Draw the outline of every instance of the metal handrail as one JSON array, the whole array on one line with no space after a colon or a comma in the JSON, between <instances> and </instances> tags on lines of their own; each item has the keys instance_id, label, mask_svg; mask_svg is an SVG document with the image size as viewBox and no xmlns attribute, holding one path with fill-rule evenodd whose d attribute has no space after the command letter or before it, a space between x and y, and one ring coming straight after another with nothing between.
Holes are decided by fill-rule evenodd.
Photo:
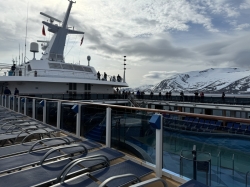
<instances>
[{"instance_id":1,"label":"metal handrail","mask_svg":"<svg viewBox=\"0 0 250 187\"><path fill-rule=\"evenodd\" d=\"M101 187L105 187L106 185L107 184L112 181L120 178L133 177L136 179L136 182L141 182L140 178L133 174L124 174L122 175L118 175L111 177L107 179L98 186Z\"/></svg>"},{"instance_id":2,"label":"metal handrail","mask_svg":"<svg viewBox=\"0 0 250 187\"><path fill-rule=\"evenodd\" d=\"M33 130L41 130L41 129L45 131L44 133L36 132L29 134L22 140L21 144L23 144L28 137L32 135L39 134L49 134L48 136L51 137L49 133L48 130L47 130L44 128L37 129L39 128L35 129L30 129ZM15 139L15 141L16 141L16 140Z\"/></svg>"},{"instance_id":3,"label":"metal handrail","mask_svg":"<svg viewBox=\"0 0 250 187\"><path fill-rule=\"evenodd\" d=\"M202 114L198 114L183 112L172 111L155 109L141 108L137 107L121 106L108 104L89 102L80 101L64 100L57 99L43 98L36 97L22 96L17 96L23 98L36 99L50 101L52 101L59 102L57 101L70 103L77 104L96 105L106 107L117 108L135 110L139 110L144 111L157 113L172 114L183 116L194 117L196 117L210 119L225 121L235 122L246 123L250 124L250 120L249 119L237 118L232 117L214 116Z\"/></svg>"},{"instance_id":4,"label":"metal handrail","mask_svg":"<svg viewBox=\"0 0 250 187\"><path fill-rule=\"evenodd\" d=\"M48 141L53 140L51 141L56 140L62 140L67 144L69 144L70 143L67 137L56 137L54 138L47 138L40 140L36 141L29 150L28 152L31 153L33 148L39 143L41 142Z\"/></svg>"},{"instance_id":5,"label":"metal handrail","mask_svg":"<svg viewBox=\"0 0 250 187\"><path fill-rule=\"evenodd\" d=\"M41 160L39 164L42 165L46 158L52 153L58 150L69 148L76 147L82 147L84 149L84 153L88 153L88 152L87 148L83 145L79 144L71 144L73 145L60 146L52 149L45 154Z\"/></svg>"},{"instance_id":6,"label":"metal handrail","mask_svg":"<svg viewBox=\"0 0 250 187\"><path fill-rule=\"evenodd\" d=\"M154 178L152 179L151 179L138 183L131 186L129 187L143 187L149 184L151 184L157 182L161 182L162 183L164 187L168 187L168 186L165 180L164 180L160 178Z\"/></svg>"},{"instance_id":7,"label":"metal handrail","mask_svg":"<svg viewBox=\"0 0 250 187\"><path fill-rule=\"evenodd\" d=\"M107 166L111 165L110 164L109 159L104 155L103 155L97 154L99 155L87 156L89 157L80 158L73 160L69 163L62 169L60 173L57 177L57 180L59 183L60 179L62 183L64 180L64 179L69 171L70 170L72 169L71 166L76 163L79 164L81 162L88 161L98 158L100 160L100 158L102 157L103 159L101 159L102 160L104 160ZM86 168L87 170L89 169L87 168Z\"/></svg>"}]
</instances>

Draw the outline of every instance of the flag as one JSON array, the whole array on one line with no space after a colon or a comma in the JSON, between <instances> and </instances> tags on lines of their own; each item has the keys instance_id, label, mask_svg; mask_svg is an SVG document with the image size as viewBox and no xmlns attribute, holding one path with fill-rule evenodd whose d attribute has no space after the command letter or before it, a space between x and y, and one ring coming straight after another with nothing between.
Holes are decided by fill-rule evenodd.
<instances>
[{"instance_id":1,"label":"flag","mask_svg":"<svg viewBox=\"0 0 250 187\"><path fill-rule=\"evenodd\" d=\"M45 37L46 35L44 25L43 24L42 33Z\"/></svg>"},{"instance_id":2,"label":"flag","mask_svg":"<svg viewBox=\"0 0 250 187\"><path fill-rule=\"evenodd\" d=\"M81 40L80 46L81 46L83 42L84 36L83 36Z\"/></svg>"}]
</instances>

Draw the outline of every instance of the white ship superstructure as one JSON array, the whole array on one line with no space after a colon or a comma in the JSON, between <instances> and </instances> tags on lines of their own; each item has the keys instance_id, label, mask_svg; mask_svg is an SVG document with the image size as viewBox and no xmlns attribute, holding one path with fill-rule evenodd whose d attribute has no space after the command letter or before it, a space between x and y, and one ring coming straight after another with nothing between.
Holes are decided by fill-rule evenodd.
<instances>
[{"instance_id":1,"label":"white ship superstructure","mask_svg":"<svg viewBox=\"0 0 250 187\"><path fill-rule=\"evenodd\" d=\"M9 72L0 78L0 82L2 86L2 93L6 85L12 92L16 87L20 90L20 94L51 94L49 93L59 94L98 93L109 94L114 93L114 88L121 87L127 87L128 85L124 79L117 80L117 76L100 75L99 77L95 68L89 65L81 65L66 63L64 57L64 49L66 38L68 34L85 34L81 31L72 30L68 28L68 20L72 6L74 2L70 0L68 8L64 18L63 22L53 17L41 12L41 14L49 18L50 22L43 21L42 23L47 26L49 32L53 33L53 36L50 41L37 41L42 43L42 48L44 51L41 59L37 60L35 57L35 53L39 52L38 43L30 43L30 51L34 53L34 57L33 59L18 66L14 64ZM90 57L88 55L88 61L90 61Z\"/></svg>"}]
</instances>

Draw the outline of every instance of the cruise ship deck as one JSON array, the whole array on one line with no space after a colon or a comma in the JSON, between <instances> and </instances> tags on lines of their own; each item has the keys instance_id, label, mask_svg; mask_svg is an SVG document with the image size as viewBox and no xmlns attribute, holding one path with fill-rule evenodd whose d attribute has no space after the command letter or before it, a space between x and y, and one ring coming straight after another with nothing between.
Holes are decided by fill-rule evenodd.
<instances>
[{"instance_id":1,"label":"cruise ship deck","mask_svg":"<svg viewBox=\"0 0 250 187\"><path fill-rule=\"evenodd\" d=\"M248 107L244 105L244 109L236 105L188 102L167 101L135 99L119 99L112 101L78 101L22 96L1 96L0 121L1 130L0 135L1 150L0 159L0 186L143 186L164 186L181 187L188 186L195 182L197 186L219 186L239 187L248 186L248 181L250 150L250 120L245 118L237 118L237 116L227 117L227 110L231 115L243 110L248 115ZM122 106L117 104L129 105L134 103L145 105L149 108ZM206 110L202 110L204 113L195 113L193 107L201 108L207 106ZM222 110L225 116L212 115L213 110ZM187 110L184 108L189 108L189 112L179 112ZM172 111L166 109L173 106Z\"/></svg>"}]
</instances>

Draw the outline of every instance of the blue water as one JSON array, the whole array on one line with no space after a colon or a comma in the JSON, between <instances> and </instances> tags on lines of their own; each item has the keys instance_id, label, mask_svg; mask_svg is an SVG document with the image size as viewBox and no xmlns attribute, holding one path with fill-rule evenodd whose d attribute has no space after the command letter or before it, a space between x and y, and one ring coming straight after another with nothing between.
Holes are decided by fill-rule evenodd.
<instances>
[{"instance_id":1,"label":"blue water","mask_svg":"<svg viewBox=\"0 0 250 187\"><path fill-rule=\"evenodd\" d=\"M226 134L219 134L188 132L174 132L164 131L163 143L163 167L168 170L180 174L180 157L179 155L181 150L192 150L192 145L196 144L198 149L204 152L209 152L212 154L211 181L211 186L226 187L245 187L245 176L246 172L250 170L250 137L242 135ZM134 137L133 143L139 146L155 161L155 135L153 134L146 137ZM184 177L192 178L192 163L187 163L184 169ZM206 182L206 175L202 172L198 172L198 180L204 183ZM220 155L221 159L221 163L218 163L218 158L217 156L219 152L224 153ZM234 155L234 162L232 159L232 155Z\"/></svg>"},{"instance_id":2,"label":"blue water","mask_svg":"<svg viewBox=\"0 0 250 187\"><path fill-rule=\"evenodd\" d=\"M216 134L197 132L198 133L192 132L188 133L190 132L180 133L164 131L164 137L170 136L172 137L189 139L200 143L209 144L220 147L223 147L237 151L240 151L250 153L250 134L249 136L236 134L226 134L228 133L222 134Z\"/></svg>"}]
</instances>

